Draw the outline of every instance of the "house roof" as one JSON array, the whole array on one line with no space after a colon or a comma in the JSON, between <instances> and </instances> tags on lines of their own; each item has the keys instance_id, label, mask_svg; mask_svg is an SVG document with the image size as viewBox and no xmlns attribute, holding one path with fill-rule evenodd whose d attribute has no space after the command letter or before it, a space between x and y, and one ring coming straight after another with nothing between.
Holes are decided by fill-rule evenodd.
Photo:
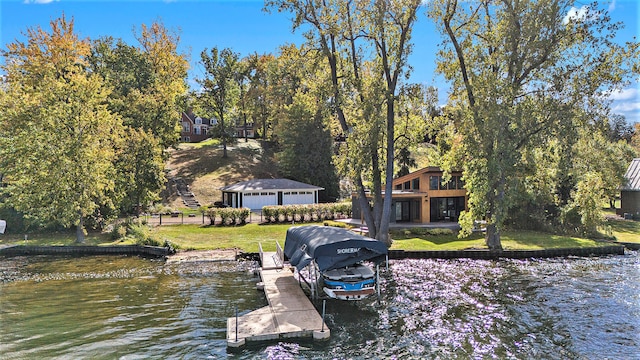
<instances>
[{"instance_id":1,"label":"house roof","mask_svg":"<svg viewBox=\"0 0 640 360\"><path fill-rule=\"evenodd\" d=\"M441 168L433 166L429 166L417 170L415 171L400 177L393 179L393 183L395 184L410 180L416 177L425 173L442 173L443 171ZM460 171L459 170L455 170L451 172L454 173L460 173Z\"/></svg>"},{"instance_id":2,"label":"house roof","mask_svg":"<svg viewBox=\"0 0 640 360\"><path fill-rule=\"evenodd\" d=\"M324 188L288 179L252 179L223 187L219 190L230 192L241 192L263 190L324 190Z\"/></svg>"},{"instance_id":3,"label":"house roof","mask_svg":"<svg viewBox=\"0 0 640 360\"><path fill-rule=\"evenodd\" d=\"M183 112L183 121L185 118L191 122L191 123L195 124L197 116L193 113ZM202 121L202 125L215 125L217 122L217 120L200 117Z\"/></svg>"},{"instance_id":4,"label":"house roof","mask_svg":"<svg viewBox=\"0 0 640 360\"><path fill-rule=\"evenodd\" d=\"M640 158L636 158L632 160L632 161L627 170L625 174L625 178L627 181L626 185L621 189L624 191L640 191Z\"/></svg>"}]
</instances>

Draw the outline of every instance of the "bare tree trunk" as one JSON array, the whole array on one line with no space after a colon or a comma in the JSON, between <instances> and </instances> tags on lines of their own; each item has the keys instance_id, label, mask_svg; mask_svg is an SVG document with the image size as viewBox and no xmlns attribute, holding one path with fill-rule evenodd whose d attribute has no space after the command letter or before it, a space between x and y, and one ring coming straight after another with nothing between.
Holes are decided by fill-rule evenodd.
<instances>
[{"instance_id":1,"label":"bare tree trunk","mask_svg":"<svg viewBox=\"0 0 640 360\"><path fill-rule=\"evenodd\" d=\"M76 230L76 243L80 244L84 244L85 243L84 224L84 219L82 215L79 216L79 221Z\"/></svg>"},{"instance_id":2,"label":"bare tree trunk","mask_svg":"<svg viewBox=\"0 0 640 360\"><path fill-rule=\"evenodd\" d=\"M227 152L227 148L226 131L225 129L223 116L221 116L221 133L223 148L223 158L227 158L228 157Z\"/></svg>"},{"instance_id":3,"label":"bare tree trunk","mask_svg":"<svg viewBox=\"0 0 640 360\"><path fill-rule=\"evenodd\" d=\"M503 251L501 244L500 235L499 231L494 223L491 223L486 225L486 236L485 240L488 247L490 251Z\"/></svg>"}]
</instances>

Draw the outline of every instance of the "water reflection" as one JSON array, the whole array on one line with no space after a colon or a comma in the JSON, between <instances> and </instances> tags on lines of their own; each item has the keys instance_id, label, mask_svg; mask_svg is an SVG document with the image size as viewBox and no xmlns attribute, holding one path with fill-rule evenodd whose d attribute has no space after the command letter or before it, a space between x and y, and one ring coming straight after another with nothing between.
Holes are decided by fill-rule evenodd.
<instances>
[{"instance_id":1,"label":"water reflection","mask_svg":"<svg viewBox=\"0 0 640 360\"><path fill-rule=\"evenodd\" d=\"M14 259L0 260L0 339L0 358L228 358L251 359L424 359L479 358L640 359L640 261L636 252L624 256L543 260L484 261L474 260L412 260L392 261L389 270L383 273L383 298L357 302L327 301L327 322L333 334L328 342L296 341L252 345L232 354L226 350L226 318L233 315L236 304L243 313L267 305L264 296L254 288L257 278L251 271L252 263L208 263L173 265L136 258L118 257Z\"/></svg>"}]
</instances>

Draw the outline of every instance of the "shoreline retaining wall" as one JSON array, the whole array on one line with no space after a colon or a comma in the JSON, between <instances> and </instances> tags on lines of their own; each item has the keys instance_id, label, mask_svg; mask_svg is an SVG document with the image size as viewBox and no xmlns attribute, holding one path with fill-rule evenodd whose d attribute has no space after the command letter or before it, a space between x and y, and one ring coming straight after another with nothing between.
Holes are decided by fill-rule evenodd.
<instances>
[{"instance_id":1,"label":"shoreline retaining wall","mask_svg":"<svg viewBox=\"0 0 640 360\"><path fill-rule=\"evenodd\" d=\"M505 259L550 258L557 257L578 256L582 257L591 256L624 255L626 247L622 245L582 248L566 248L535 250L505 250L493 253L488 250L430 251L420 251L388 250L389 259L421 259L425 258L448 259L457 259L461 258L486 260ZM43 246L15 245L14 246L0 247L0 256L56 255L80 256L99 255L131 255L147 257L167 257L170 253L168 248L136 245L106 246ZM247 260L258 259L257 253L241 253L239 257ZM637 246L629 248L639 250Z\"/></svg>"},{"instance_id":2,"label":"shoreline retaining wall","mask_svg":"<svg viewBox=\"0 0 640 360\"><path fill-rule=\"evenodd\" d=\"M104 246L40 246L17 245L0 248L0 256L14 256L37 255L64 255L77 256L100 255L133 255L147 257L166 257L169 253L169 249L164 247L159 247L136 245Z\"/></svg>"},{"instance_id":3,"label":"shoreline retaining wall","mask_svg":"<svg viewBox=\"0 0 640 360\"><path fill-rule=\"evenodd\" d=\"M461 258L474 259L493 260L503 258L516 259L539 258L550 258L557 257L578 256L582 257L587 256L618 255L624 255L625 247L620 245L583 248L566 248L535 250L506 250L494 252L487 250L470 250L448 251L417 251L389 250L389 259L416 259L427 258L450 259L456 259Z\"/></svg>"}]
</instances>

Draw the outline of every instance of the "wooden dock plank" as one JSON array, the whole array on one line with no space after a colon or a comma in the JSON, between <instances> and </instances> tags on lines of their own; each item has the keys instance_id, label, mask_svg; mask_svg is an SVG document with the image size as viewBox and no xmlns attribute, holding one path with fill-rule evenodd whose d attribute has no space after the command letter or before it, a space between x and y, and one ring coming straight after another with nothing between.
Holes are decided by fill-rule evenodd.
<instances>
[{"instance_id":1,"label":"wooden dock plank","mask_svg":"<svg viewBox=\"0 0 640 360\"><path fill-rule=\"evenodd\" d=\"M322 318L299 285L290 268L283 269L262 269L260 273L264 286L264 290L269 304L268 306L249 313L238 318L238 334L236 340L236 318L227 318L227 345L235 347L244 345L246 341L262 341L282 338L303 337L312 337L316 339L326 339L331 335L328 327L323 323Z\"/></svg>"},{"instance_id":2,"label":"wooden dock plank","mask_svg":"<svg viewBox=\"0 0 640 360\"><path fill-rule=\"evenodd\" d=\"M280 261L276 252L265 252L261 254L262 269L264 270L279 269L283 269L283 263Z\"/></svg>"}]
</instances>

